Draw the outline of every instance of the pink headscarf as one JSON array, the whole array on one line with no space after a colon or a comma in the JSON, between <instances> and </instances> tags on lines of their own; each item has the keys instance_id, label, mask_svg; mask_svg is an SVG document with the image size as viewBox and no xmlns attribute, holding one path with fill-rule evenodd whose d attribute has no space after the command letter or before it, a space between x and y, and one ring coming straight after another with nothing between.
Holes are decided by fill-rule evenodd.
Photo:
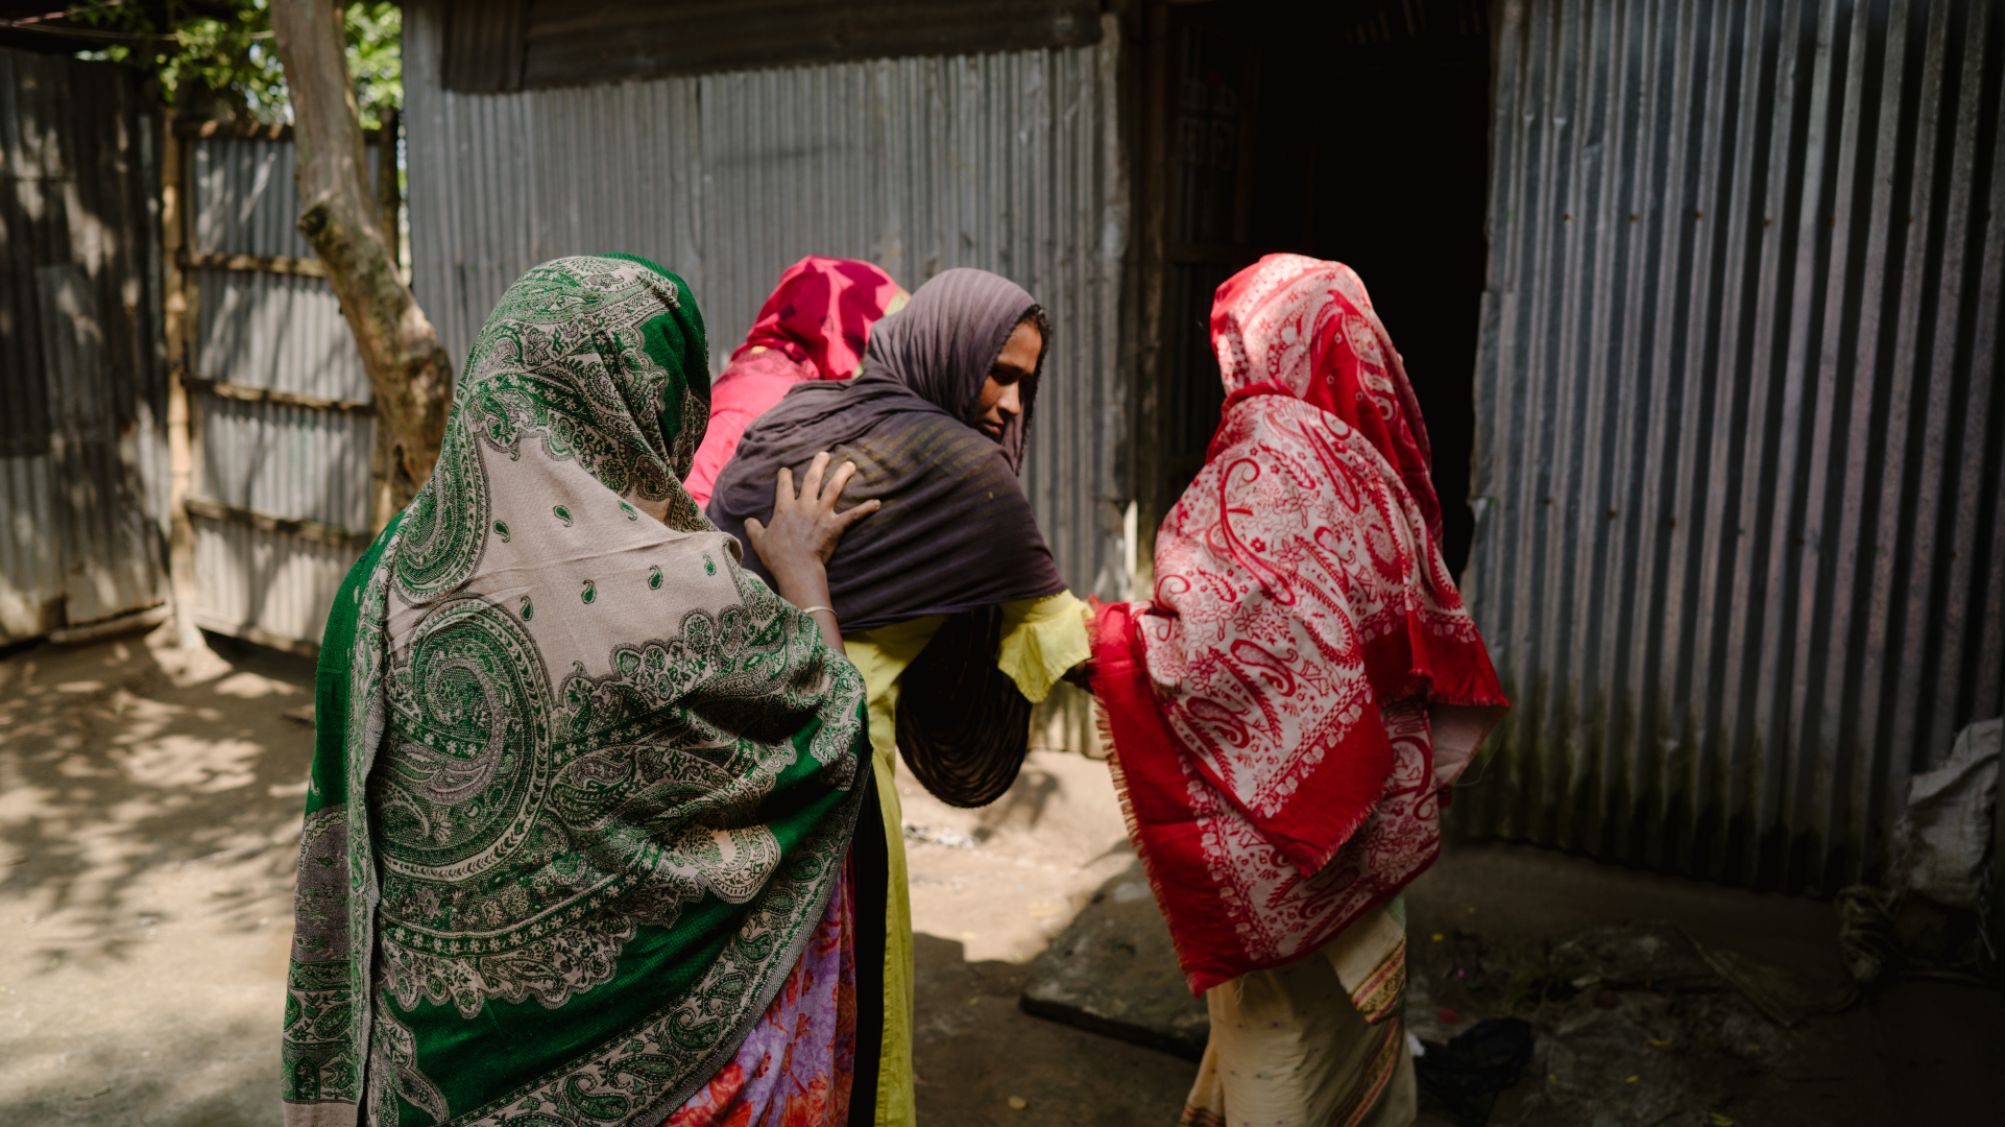
<instances>
[{"instance_id":1,"label":"pink headscarf","mask_svg":"<svg viewBox=\"0 0 2005 1127\"><path fill-rule=\"evenodd\" d=\"M1424 516L1433 541L1441 538L1441 508L1431 478L1431 448L1416 396L1361 280L1346 264L1287 254L1274 254L1227 280L1216 293L1211 330L1226 392L1233 395L1262 382L1272 382L1292 396L1335 416L1360 433L1394 468Z\"/></svg>"},{"instance_id":2,"label":"pink headscarf","mask_svg":"<svg viewBox=\"0 0 2005 1127\"><path fill-rule=\"evenodd\" d=\"M707 504L719 475L733 456L744 430L799 382L841 379L852 378L860 365L872 325L905 303L906 295L886 271L870 263L856 260L809 256L788 267L763 305L745 342L732 353L732 362L713 382L709 425L684 486L699 505Z\"/></svg>"},{"instance_id":3,"label":"pink headscarf","mask_svg":"<svg viewBox=\"0 0 2005 1127\"><path fill-rule=\"evenodd\" d=\"M808 370L808 378L827 380L851 378L861 364L871 326L903 302L905 294L886 271L872 264L857 260L807 256L786 269L762 307L744 343L732 355L733 362L763 347L777 351Z\"/></svg>"},{"instance_id":4,"label":"pink headscarf","mask_svg":"<svg viewBox=\"0 0 2005 1127\"><path fill-rule=\"evenodd\" d=\"M1484 645L1440 556L1440 513L1428 472L1427 437L1402 365L1355 274L1341 264L1275 254L1220 286L1212 315L1213 340L1228 398L1203 468L1164 520L1156 544L1154 600L1107 607L1096 628L1094 690L1106 712L1115 768L1135 835L1194 991L1304 956L1392 895L1432 862L1439 842L1437 790L1452 780L1506 702Z\"/></svg>"}]
</instances>

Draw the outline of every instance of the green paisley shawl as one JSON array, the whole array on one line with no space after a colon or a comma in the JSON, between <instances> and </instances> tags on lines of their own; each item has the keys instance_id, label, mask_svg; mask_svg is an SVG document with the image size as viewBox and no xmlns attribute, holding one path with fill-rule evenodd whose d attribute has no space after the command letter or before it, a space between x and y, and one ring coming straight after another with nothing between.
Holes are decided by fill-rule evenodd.
<instances>
[{"instance_id":1,"label":"green paisley shawl","mask_svg":"<svg viewBox=\"0 0 2005 1127\"><path fill-rule=\"evenodd\" d=\"M283 1043L287 1123L613 1125L658 1123L724 1064L775 995L825 908L852 838L867 757L862 684L853 666L823 646L816 625L739 567L736 542L712 528L679 484L705 429L708 385L702 317L682 280L650 264L622 256L563 259L532 270L509 289L477 340L459 383L435 476L350 572L329 618L317 680L317 739L303 836Z\"/></svg>"}]
</instances>

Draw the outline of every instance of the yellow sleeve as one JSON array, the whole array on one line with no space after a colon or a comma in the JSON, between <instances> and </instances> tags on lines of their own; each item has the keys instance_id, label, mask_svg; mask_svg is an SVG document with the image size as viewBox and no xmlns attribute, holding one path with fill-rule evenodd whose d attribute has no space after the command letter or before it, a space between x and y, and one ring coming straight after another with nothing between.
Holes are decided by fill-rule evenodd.
<instances>
[{"instance_id":1,"label":"yellow sleeve","mask_svg":"<svg viewBox=\"0 0 2005 1127\"><path fill-rule=\"evenodd\" d=\"M930 640L943 619L935 616L845 636L845 650L864 678L867 689L874 772L887 861L883 1009L874 1127L911 1127L916 1122L914 1074L912 1064L915 974L908 874L902 829L902 807L896 785L895 717L902 672Z\"/></svg>"},{"instance_id":2,"label":"yellow sleeve","mask_svg":"<svg viewBox=\"0 0 2005 1127\"><path fill-rule=\"evenodd\" d=\"M1091 644L1087 623L1088 605L1066 590L1052 595L1004 604L1003 636L998 657L998 667L1015 682L1020 692L1034 704L1044 701L1057 681L1071 669L1091 656Z\"/></svg>"}]
</instances>

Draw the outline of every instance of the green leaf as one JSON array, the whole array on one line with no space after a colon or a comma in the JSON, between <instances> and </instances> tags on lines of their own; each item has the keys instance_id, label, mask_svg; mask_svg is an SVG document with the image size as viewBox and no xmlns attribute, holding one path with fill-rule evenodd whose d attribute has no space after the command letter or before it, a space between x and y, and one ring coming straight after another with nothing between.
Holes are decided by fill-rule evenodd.
<instances>
[{"instance_id":1,"label":"green leaf","mask_svg":"<svg viewBox=\"0 0 2005 1127\"><path fill-rule=\"evenodd\" d=\"M238 0L222 15L194 14L185 3L170 1L156 10L165 13L157 24L144 6L117 0L89 0L68 6L68 17L81 24L130 36L130 40L79 53L81 57L133 66L157 81L163 100L185 110L199 106L202 113L279 124L290 119L288 90L270 27L268 0ZM364 128L380 126L382 111L402 108L401 10L396 3L381 0L345 5L346 59ZM204 13L219 12L225 5L204 4Z\"/></svg>"}]
</instances>

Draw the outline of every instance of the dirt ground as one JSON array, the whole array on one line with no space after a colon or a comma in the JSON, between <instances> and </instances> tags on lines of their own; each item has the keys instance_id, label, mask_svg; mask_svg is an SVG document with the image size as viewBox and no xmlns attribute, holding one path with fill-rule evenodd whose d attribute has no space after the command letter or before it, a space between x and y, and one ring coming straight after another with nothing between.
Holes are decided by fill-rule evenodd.
<instances>
[{"instance_id":1,"label":"dirt ground","mask_svg":"<svg viewBox=\"0 0 2005 1127\"><path fill-rule=\"evenodd\" d=\"M0 966L0 1123L233 1127L277 1121L277 1034L290 925L291 873L310 744L308 728L285 715L310 701L310 667L301 659L248 649L186 656L154 636L68 648L42 645L0 657ZM1492 1123L1999 1123L2005 1097L2005 993L1952 983L1902 982L1845 1010L1721 1055L1671 1038L1699 1007L1736 1033L1755 1028L1717 991L1682 1000L1659 984L1554 997L1543 987L1572 937L1608 928L1632 948L1644 920L1791 971L1817 990L1842 990L1829 905L1741 893L1513 847L1461 845L1411 891L1415 1026L1443 1038L1485 1014L1529 1013L1543 1040L1534 1069L1498 1103ZM918 1092L922 1117L932 1124L1170 1124L1195 1069L1190 1061L1030 1016L1017 1007L1031 962L1099 890L1134 865L1104 765L1076 755L1036 753L1012 793L985 811L956 811L910 789L905 792L919 977Z\"/></svg>"}]
</instances>

